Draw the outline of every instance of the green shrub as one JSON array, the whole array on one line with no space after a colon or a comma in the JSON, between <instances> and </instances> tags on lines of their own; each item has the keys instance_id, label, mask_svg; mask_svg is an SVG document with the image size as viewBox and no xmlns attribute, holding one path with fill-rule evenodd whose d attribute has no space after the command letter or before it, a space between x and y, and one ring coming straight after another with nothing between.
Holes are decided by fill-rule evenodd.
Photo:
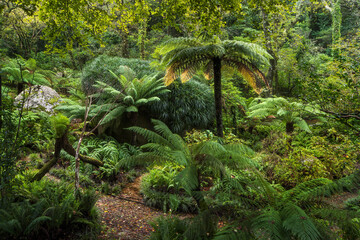
<instances>
[{"instance_id":1,"label":"green shrub","mask_svg":"<svg viewBox=\"0 0 360 240\"><path fill-rule=\"evenodd\" d=\"M38 169L39 169L44 165L43 161L40 156L40 154L36 153L31 153L28 157L30 161L31 166L33 166L37 168Z\"/></svg>"},{"instance_id":2,"label":"green shrub","mask_svg":"<svg viewBox=\"0 0 360 240\"><path fill-rule=\"evenodd\" d=\"M245 141L241 139L231 132L229 132L225 133L223 138L219 139L221 138L216 137L214 133L209 130L207 130L203 131L194 129L192 130L187 132L184 138L187 144L192 145L194 145L209 141L215 140L222 144L240 144L245 142Z\"/></svg>"},{"instance_id":3,"label":"green shrub","mask_svg":"<svg viewBox=\"0 0 360 240\"><path fill-rule=\"evenodd\" d=\"M121 186L119 185L111 185L107 182L101 182L100 189L101 193L108 195L116 195L120 193L121 191Z\"/></svg>"},{"instance_id":4,"label":"green shrub","mask_svg":"<svg viewBox=\"0 0 360 240\"><path fill-rule=\"evenodd\" d=\"M359 191L358 196L351 198L345 201L345 205L347 209L354 210L359 212L360 210L360 196Z\"/></svg>"},{"instance_id":5,"label":"green shrub","mask_svg":"<svg viewBox=\"0 0 360 240\"><path fill-rule=\"evenodd\" d=\"M129 170L137 165L136 163L127 165L123 164L123 160L127 159L140 153L140 149L129 144L121 144L111 137L100 138L96 137L91 137L84 139L80 149L80 153L99 160L103 162L105 165L97 169L95 169L92 165L81 162L80 167L80 173L85 176L89 176L94 174L101 179L105 179L108 181L115 181L117 178L122 168ZM74 157L62 151L60 157L70 162L70 169L74 169L75 165ZM77 143L76 141L73 146L76 149ZM138 165L141 165L140 161Z\"/></svg>"},{"instance_id":6,"label":"green shrub","mask_svg":"<svg viewBox=\"0 0 360 240\"><path fill-rule=\"evenodd\" d=\"M180 219L176 217L171 217L163 218L165 217L161 217L152 222L151 224L154 229L154 231L151 235L149 239L150 240L162 240L169 239L178 240L183 239L183 238L182 234L185 232L188 227L189 222Z\"/></svg>"},{"instance_id":7,"label":"green shrub","mask_svg":"<svg viewBox=\"0 0 360 240\"><path fill-rule=\"evenodd\" d=\"M141 189L145 203L150 206L162 209L164 212L169 211L194 212L196 209L196 204L191 196L186 193L181 187L177 181L175 181L175 178L179 173L182 167L171 164L167 164L164 166L156 166L151 169L149 173L142 178Z\"/></svg>"},{"instance_id":8,"label":"green shrub","mask_svg":"<svg viewBox=\"0 0 360 240\"><path fill-rule=\"evenodd\" d=\"M37 182L29 183L23 177L23 185L17 186L15 198L4 200L0 202L0 233L2 238L9 239L58 239L61 235L73 233L79 231L94 231L94 233L99 230L98 214L95 205L97 197L94 191L88 190L80 194L80 198L75 200L74 193L74 188L68 184L60 184L44 180Z\"/></svg>"},{"instance_id":9,"label":"green shrub","mask_svg":"<svg viewBox=\"0 0 360 240\"><path fill-rule=\"evenodd\" d=\"M49 172L50 174L63 180L67 182L74 182L75 180L75 172L67 169L59 168L52 168ZM89 178L90 177L81 173L80 174L79 176L80 184L83 187L93 187L95 186L95 182Z\"/></svg>"},{"instance_id":10,"label":"green shrub","mask_svg":"<svg viewBox=\"0 0 360 240\"><path fill-rule=\"evenodd\" d=\"M313 179L320 178L338 179L354 172L356 163L359 155L353 142L343 135L339 135L336 140L332 139L331 135L325 136L315 136L300 134L293 138L285 133L271 133L267 138L263 140L264 151L266 154L263 160L264 164L264 169L269 180L282 184L287 187L292 187L302 182Z\"/></svg>"},{"instance_id":11,"label":"green shrub","mask_svg":"<svg viewBox=\"0 0 360 240\"><path fill-rule=\"evenodd\" d=\"M208 86L195 80L191 80L186 83L180 83L180 81L176 81L167 88L172 91L158 96L162 100L152 103L150 107L150 111L153 117L162 121L175 133L179 134L183 134L184 131L194 128L201 129L205 129L211 126L215 118L215 110L213 96L211 88Z\"/></svg>"}]
</instances>

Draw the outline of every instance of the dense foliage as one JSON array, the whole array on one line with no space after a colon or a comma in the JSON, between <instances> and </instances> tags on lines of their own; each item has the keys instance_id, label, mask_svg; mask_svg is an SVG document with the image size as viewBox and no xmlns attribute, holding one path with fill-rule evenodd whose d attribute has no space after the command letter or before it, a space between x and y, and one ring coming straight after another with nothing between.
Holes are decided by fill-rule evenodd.
<instances>
[{"instance_id":1,"label":"dense foliage","mask_svg":"<svg viewBox=\"0 0 360 240\"><path fill-rule=\"evenodd\" d=\"M360 239L359 165L360 153L360 2L353 0L296 0L282 1L188 0L136 1L94 0L70 1L0 0L0 239L95 239L106 230L100 223L96 205L98 194L124 199L121 194L130 181L139 186L141 199L128 198L124 200L164 211L170 216L152 220L153 233L146 236L152 239L297 239L303 240L330 239ZM121 226L128 224L115 219L119 224L114 227L122 238ZM102 224L112 223L114 219L106 219ZM176 217L185 212L187 217Z\"/></svg>"}]
</instances>

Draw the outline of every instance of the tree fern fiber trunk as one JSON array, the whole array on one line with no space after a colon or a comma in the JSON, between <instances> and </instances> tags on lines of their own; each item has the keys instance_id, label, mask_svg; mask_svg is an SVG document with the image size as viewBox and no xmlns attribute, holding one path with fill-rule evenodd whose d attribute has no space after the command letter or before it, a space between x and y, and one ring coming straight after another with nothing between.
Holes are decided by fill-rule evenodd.
<instances>
[{"instance_id":1,"label":"tree fern fiber trunk","mask_svg":"<svg viewBox=\"0 0 360 240\"><path fill-rule=\"evenodd\" d=\"M215 102L216 116L216 120L217 136L222 137L223 137L223 132L222 113L221 93L221 59L218 57L214 57L213 60L214 81L214 90Z\"/></svg>"},{"instance_id":2,"label":"tree fern fiber trunk","mask_svg":"<svg viewBox=\"0 0 360 240\"><path fill-rule=\"evenodd\" d=\"M2 84L1 71L0 73L0 131L2 127Z\"/></svg>"},{"instance_id":3,"label":"tree fern fiber trunk","mask_svg":"<svg viewBox=\"0 0 360 240\"><path fill-rule=\"evenodd\" d=\"M33 177L32 181L37 181L41 180L44 175L49 172L52 167L56 164L58 160L60 155L60 151L63 149L64 150L69 154L75 157L76 155L76 151L69 142L68 140L67 133L66 133L61 137L56 139L55 146L55 152L54 157L41 168L37 174ZM89 163L97 167L103 166L103 162L100 161L94 158L80 154L78 156L80 160L86 163Z\"/></svg>"}]
</instances>

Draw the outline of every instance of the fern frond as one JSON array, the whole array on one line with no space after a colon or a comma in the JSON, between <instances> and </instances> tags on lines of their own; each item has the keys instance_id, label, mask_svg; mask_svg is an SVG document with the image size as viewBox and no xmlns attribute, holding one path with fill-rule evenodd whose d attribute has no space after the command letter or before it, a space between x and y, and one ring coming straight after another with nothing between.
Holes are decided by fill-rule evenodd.
<instances>
[{"instance_id":1,"label":"fern frond","mask_svg":"<svg viewBox=\"0 0 360 240\"><path fill-rule=\"evenodd\" d=\"M198 187L199 186L197 168L193 165L187 165L185 169L180 172L176 177L176 181L181 183L181 186L183 186L185 191L188 192L189 195L192 195L192 191L196 190Z\"/></svg>"},{"instance_id":2,"label":"fern frond","mask_svg":"<svg viewBox=\"0 0 360 240\"><path fill-rule=\"evenodd\" d=\"M247 231L245 231L241 229L237 229L236 226L231 227L230 225L230 227L226 227L217 232L212 240L234 240L245 239L249 240L256 239Z\"/></svg>"},{"instance_id":3,"label":"fern frond","mask_svg":"<svg viewBox=\"0 0 360 240\"><path fill-rule=\"evenodd\" d=\"M302 240L314 240L321 239L321 235L314 224L310 218L301 208L296 205L289 203L287 203L283 208L280 213L283 220L283 226L286 230L290 232L295 236Z\"/></svg>"},{"instance_id":4,"label":"fern frond","mask_svg":"<svg viewBox=\"0 0 360 240\"><path fill-rule=\"evenodd\" d=\"M270 207L271 208L264 209L262 214L255 218L252 223L252 228L256 231L258 231L265 234L264 239L270 239L279 240L286 239L287 234L286 233L283 228L283 223L281 217L280 212Z\"/></svg>"},{"instance_id":5,"label":"fern frond","mask_svg":"<svg viewBox=\"0 0 360 240\"><path fill-rule=\"evenodd\" d=\"M172 144L168 142L165 138L158 134L154 132L147 129L142 128L138 127L130 127L126 129L133 131L138 134L142 135L147 141L155 143L160 144L167 146L171 148L172 146Z\"/></svg>"}]
</instances>

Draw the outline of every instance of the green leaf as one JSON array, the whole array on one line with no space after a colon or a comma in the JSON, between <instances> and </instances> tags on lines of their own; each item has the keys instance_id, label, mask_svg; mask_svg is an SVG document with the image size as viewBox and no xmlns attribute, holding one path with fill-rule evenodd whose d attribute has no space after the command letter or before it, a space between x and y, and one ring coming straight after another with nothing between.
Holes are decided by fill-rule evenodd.
<instances>
[{"instance_id":1,"label":"green leaf","mask_svg":"<svg viewBox=\"0 0 360 240\"><path fill-rule=\"evenodd\" d=\"M126 112L138 112L138 108L135 106L130 106L126 108Z\"/></svg>"}]
</instances>

